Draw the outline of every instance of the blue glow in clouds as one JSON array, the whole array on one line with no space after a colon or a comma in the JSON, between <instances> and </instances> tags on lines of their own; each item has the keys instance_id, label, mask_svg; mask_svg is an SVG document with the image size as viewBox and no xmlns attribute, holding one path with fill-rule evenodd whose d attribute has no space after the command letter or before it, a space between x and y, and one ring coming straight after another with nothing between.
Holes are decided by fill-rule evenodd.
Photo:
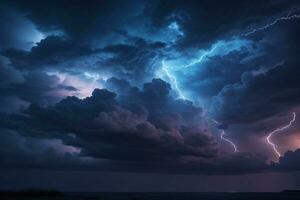
<instances>
[{"instance_id":1,"label":"blue glow in clouds","mask_svg":"<svg viewBox=\"0 0 300 200\"><path fill-rule=\"evenodd\" d=\"M237 38L229 41L219 41L214 44L208 49L198 51L198 55L195 59L191 59L188 63L184 65L180 64L176 65L176 61L179 63L183 63L179 61L186 59L184 58L179 58L172 62L173 65L167 64L165 58L161 63L161 70L158 71L157 76L162 79L168 82L173 88L180 99L190 99L186 95L188 88L182 88L179 81L185 77L180 76L176 76L178 71L181 72L185 72L188 70L192 70L197 64L197 67L202 67L202 65L205 61L209 61L209 58L216 56L224 56L234 51L239 51L243 48L248 48L252 43L248 40ZM238 152L237 146L234 142L224 136L226 135L225 130L221 130L220 139L230 144L234 148L234 152ZM178 73L184 76L185 73ZM193 101L196 99L192 99Z\"/></svg>"},{"instance_id":2,"label":"blue glow in clouds","mask_svg":"<svg viewBox=\"0 0 300 200\"><path fill-rule=\"evenodd\" d=\"M192 66L198 63L201 63L206 57L213 56L214 51L219 47L219 43L218 43L212 47L209 51L204 51L199 58L186 65L182 66L185 68L191 67Z\"/></svg>"},{"instance_id":3,"label":"blue glow in clouds","mask_svg":"<svg viewBox=\"0 0 300 200\"><path fill-rule=\"evenodd\" d=\"M173 22L167 27L171 30L172 30L178 34L178 35L183 36L184 34L180 29L180 28L177 22L175 22L177 21Z\"/></svg>"},{"instance_id":4,"label":"blue glow in clouds","mask_svg":"<svg viewBox=\"0 0 300 200\"><path fill-rule=\"evenodd\" d=\"M193 66L197 64L201 64L203 62L207 60L211 57L216 56L223 56L228 54L234 51L239 51L243 48L249 47L248 46L252 43L248 40L242 39L232 39L234 40L226 41L222 41L224 40L219 41L211 46L211 48L206 50L200 50L196 59L192 59L189 63L181 67L186 68Z\"/></svg>"},{"instance_id":5,"label":"blue glow in clouds","mask_svg":"<svg viewBox=\"0 0 300 200\"><path fill-rule=\"evenodd\" d=\"M251 44L250 40L235 38L234 39L227 41L222 40L215 43L208 49L203 49L196 52L198 53L194 53L196 58L190 59L180 55L180 57L169 61L165 59L161 62L161 69L156 73L158 77L170 83L172 87L176 92L179 98L183 99L187 99L186 93L187 94L189 93L188 88L183 88L180 81L187 78L183 76L188 72L192 72L196 70L201 67L204 62L209 61L209 58L216 56L224 56L234 51L239 51L243 48L248 48ZM172 25L174 29L178 26ZM195 68L196 64L198 68Z\"/></svg>"}]
</instances>

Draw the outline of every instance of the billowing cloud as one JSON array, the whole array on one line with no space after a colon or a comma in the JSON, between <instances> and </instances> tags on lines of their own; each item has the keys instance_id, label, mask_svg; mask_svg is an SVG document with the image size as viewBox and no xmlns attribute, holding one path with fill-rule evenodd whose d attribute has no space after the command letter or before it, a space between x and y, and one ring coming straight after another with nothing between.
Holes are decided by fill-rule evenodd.
<instances>
[{"instance_id":1,"label":"billowing cloud","mask_svg":"<svg viewBox=\"0 0 300 200\"><path fill-rule=\"evenodd\" d=\"M298 16L300 3L293 1L204 1L160 0L151 2L141 1L75 1L71 4L67 1L31 1L3 1L0 7L3 16L0 20L1 35L0 62L0 137L4 142L0 142L0 164L7 167L27 167L113 170L138 172L232 174L279 170L297 170L298 144L295 140L299 129L298 117L291 128L271 137L284 157L278 158L266 140L268 133L286 124L292 112L299 113L299 40L299 17L294 17L288 20L275 21L281 17ZM240 151L233 154L230 144L220 137L221 131L226 131L225 137L238 145ZM259 30L252 34L244 35L251 30ZM271 24L267 29L256 29ZM43 157L38 149L49 156ZM271 160L279 162L269 164Z\"/></svg>"}]
</instances>

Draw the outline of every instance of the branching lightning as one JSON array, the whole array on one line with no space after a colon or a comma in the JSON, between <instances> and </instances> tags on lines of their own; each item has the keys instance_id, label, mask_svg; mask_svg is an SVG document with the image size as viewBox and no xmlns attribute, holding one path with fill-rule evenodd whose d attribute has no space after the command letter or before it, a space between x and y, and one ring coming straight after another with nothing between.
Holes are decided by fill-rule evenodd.
<instances>
[{"instance_id":1,"label":"branching lightning","mask_svg":"<svg viewBox=\"0 0 300 200\"><path fill-rule=\"evenodd\" d=\"M270 28L280 22L285 21L300 19L300 14L294 14L292 15L288 14L287 16L283 16L275 19L272 22L262 26L263 27L258 27L251 30L245 33L240 34L239 36L246 37L256 33L257 32L265 30ZM169 66L166 65L165 60L162 60L162 70L170 82L170 83L175 90L179 98L184 99L188 99L184 96L184 92L181 90L177 80L176 76L170 71ZM196 59L187 64L182 66L183 69L188 68L192 66L200 63L204 61L207 57L212 56L218 48L222 45L227 46L227 43L217 42L219 43L214 44L210 49L206 50ZM272 146L275 152L278 156L279 158L281 155L279 151L278 151L275 144L271 141L271 137L276 133L284 130L288 128L292 125L296 118L296 114L294 111L293 115L293 119L286 126L279 128L275 130L270 133L269 134L266 139L268 143ZM225 141L230 144L233 148L235 153L239 151L237 146L234 142L227 138L226 139L226 134L225 130L222 129L220 135L221 140ZM220 123L213 119L210 119L217 125L221 124ZM234 38L238 36L233 36Z\"/></svg>"},{"instance_id":2,"label":"branching lightning","mask_svg":"<svg viewBox=\"0 0 300 200\"><path fill-rule=\"evenodd\" d=\"M165 62L165 60L162 60L162 70L168 78L172 85L176 91L178 95L178 98L185 99L187 99L186 98L183 93L179 87L176 77L170 72L168 67ZM210 50L207 51L202 54L201 55L198 59L191 62L190 63L183 66L181 67L183 68L187 68L196 64L200 63L207 57L211 54L219 47L220 43L215 44Z\"/></svg>"},{"instance_id":3,"label":"branching lightning","mask_svg":"<svg viewBox=\"0 0 300 200\"><path fill-rule=\"evenodd\" d=\"M282 21L292 20L294 19L298 19L300 18L300 14L295 14L293 15L289 15L281 17L276 19L272 22L261 27L256 28L246 33L241 34L241 36L242 36L246 37L255 33L259 31L265 30L273 26Z\"/></svg>"},{"instance_id":4,"label":"branching lightning","mask_svg":"<svg viewBox=\"0 0 300 200\"><path fill-rule=\"evenodd\" d=\"M271 145L274 151L278 157L281 157L281 155L276 146L271 140L271 138L275 133L286 130L287 129L293 124L294 121L295 123L296 118L296 114L294 111L292 114L293 117L291 121L288 121L290 122L286 125L280 128L278 128L273 131L269 133L266 139L267 143Z\"/></svg>"},{"instance_id":5,"label":"branching lightning","mask_svg":"<svg viewBox=\"0 0 300 200\"><path fill-rule=\"evenodd\" d=\"M221 140L225 141L231 145L234 149L234 151L235 153L239 151L237 146L234 142L229 139L225 137L226 133L224 129L222 129L221 132L220 136ZM214 119L210 119L217 125L220 125L220 123Z\"/></svg>"}]
</instances>

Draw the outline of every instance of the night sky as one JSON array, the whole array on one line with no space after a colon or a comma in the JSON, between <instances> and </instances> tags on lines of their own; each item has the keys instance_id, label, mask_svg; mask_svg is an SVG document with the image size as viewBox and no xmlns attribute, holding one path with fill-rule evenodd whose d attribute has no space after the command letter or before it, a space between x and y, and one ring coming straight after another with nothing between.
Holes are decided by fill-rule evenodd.
<instances>
[{"instance_id":1,"label":"night sky","mask_svg":"<svg viewBox=\"0 0 300 200\"><path fill-rule=\"evenodd\" d=\"M291 0L148 0L87 0L44 0L1 0L0 5L0 189L47 188L68 191L275 191L300 188L300 142L300 2Z\"/></svg>"}]
</instances>

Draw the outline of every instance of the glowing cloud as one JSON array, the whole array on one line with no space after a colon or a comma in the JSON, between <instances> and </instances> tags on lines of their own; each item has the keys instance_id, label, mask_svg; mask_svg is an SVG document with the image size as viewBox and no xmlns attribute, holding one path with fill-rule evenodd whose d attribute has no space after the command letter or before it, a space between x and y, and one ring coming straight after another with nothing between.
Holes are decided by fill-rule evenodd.
<instances>
[{"instance_id":1,"label":"glowing cloud","mask_svg":"<svg viewBox=\"0 0 300 200\"><path fill-rule=\"evenodd\" d=\"M84 76L82 77L66 73L56 72L45 72L49 75L54 75L59 78L59 80L60 84L65 85L69 85L73 86L78 90L74 91L64 91L59 95L63 97L68 96L72 96L72 95L76 96L80 98L84 98L90 96L95 88L102 88L102 86L98 80L103 79L101 78L106 79L106 77L103 78L103 77L98 74L89 73L87 72L83 74Z\"/></svg>"},{"instance_id":2,"label":"glowing cloud","mask_svg":"<svg viewBox=\"0 0 300 200\"><path fill-rule=\"evenodd\" d=\"M180 29L180 28L177 22L175 21L171 23L168 27L168 29L175 31L179 36L183 36L184 34Z\"/></svg>"},{"instance_id":3,"label":"glowing cloud","mask_svg":"<svg viewBox=\"0 0 300 200\"><path fill-rule=\"evenodd\" d=\"M203 50L199 50L198 56L194 59L193 59L186 64L182 65L175 62L182 59L177 59L171 64L175 67L170 68L170 67L169 63L167 66L165 58L161 62L161 68L162 69L157 72L157 77L158 77L170 83L173 88L176 92L179 98L183 99L187 99L187 98L184 94L185 92L180 88L179 81L175 74L172 72L179 71L185 71L197 64L201 64L202 62L206 61L206 59L213 56L219 55L221 56L226 55L233 51L238 50L249 45L251 41L240 39L235 38L235 39L228 41L219 41L212 45L210 49Z\"/></svg>"}]
</instances>

